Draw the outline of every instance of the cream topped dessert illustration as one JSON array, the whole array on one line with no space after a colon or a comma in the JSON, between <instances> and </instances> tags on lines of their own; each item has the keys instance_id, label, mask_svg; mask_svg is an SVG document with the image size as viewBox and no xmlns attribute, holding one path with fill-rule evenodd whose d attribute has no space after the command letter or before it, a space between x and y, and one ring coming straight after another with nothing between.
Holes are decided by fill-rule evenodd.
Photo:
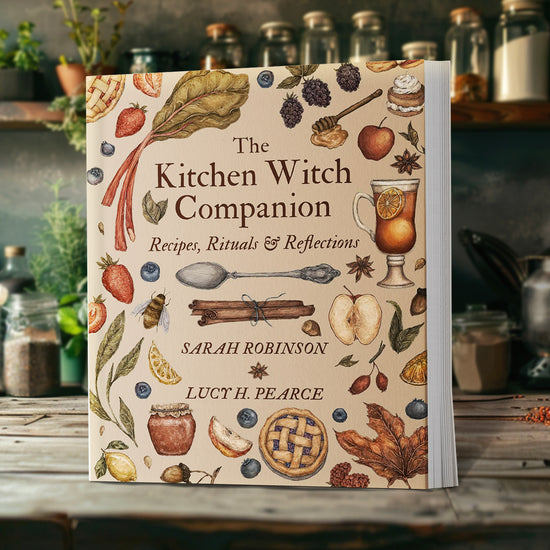
<instances>
[{"instance_id":1,"label":"cream topped dessert illustration","mask_svg":"<svg viewBox=\"0 0 550 550\"><path fill-rule=\"evenodd\" d=\"M394 79L394 83L393 87L389 88L387 96L388 100L386 104L388 111L394 114L407 117L417 115L423 111L425 94L424 91L424 85L420 83L415 76L408 74L402 74Z\"/></svg>"}]
</instances>

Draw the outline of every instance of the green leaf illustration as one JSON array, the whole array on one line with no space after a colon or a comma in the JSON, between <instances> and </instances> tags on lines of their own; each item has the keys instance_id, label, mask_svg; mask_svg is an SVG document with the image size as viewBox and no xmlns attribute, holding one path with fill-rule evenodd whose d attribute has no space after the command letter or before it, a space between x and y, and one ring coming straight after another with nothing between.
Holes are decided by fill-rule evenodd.
<instances>
[{"instance_id":1,"label":"green leaf illustration","mask_svg":"<svg viewBox=\"0 0 550 550\"><path fill-rule=\"evenodd\" d=\"M353 355L349 355L344 357L343 357L336 366L350 367L358 363L359 361L352 361Z\"/></svg>"},{"instance_id":2,"label":"green leaf illustration","mask_svg":"<svg viewBox=\"0 0 550 550\"><path fill-rule=\"evenodd\" d=\"M114 377L110 377L112 385L115 381L122 376L125 376L131 373L135 366L139 358L141 347L143 341L143 337L127 355L122 358L117 367Z\"/></svg>"},{"instance_id":3,"label":"green leaf illustration","mask_svg":"<svg viewBox=\"0 0 550 550\"><path fill-rule=\"evenodd\" d=\"M396 342L396 351L399 353L408 349L418 335L423 323L415 326L405 329L399 333Z\"/></svg>"},{"instance_id":4,"label":"green leaf illustration","mask_svg":"<svg viewBox=\"0 0 550 550\"><path fill-rule=\"evenodd\" d=\"M96 477L98 479L104 476L107 470L107 466L104 454L102 453L101 457L97 462L94 468Z\"/></svg>"},{"instance_id":5,"label":"green leaf illustration","mask_svg":"<svg viewBox=\"0 0 550 550\"><path fill-rule=\"evenodd\" d=\"M156 224L163 218L167 210L168 200L159 201L158 203L153 200L150 191L147 192L142 201L142 205L143 215L145 219L151 223Z\"/></svg>"},{"instance_id":6,"label":"green leaf illustration","mask_svg":"<svg viewBox=\"0 0 550 550\"><path fill-rule=\"evenodd\" d=\"M301 76L291 76L282 80L277 87L279 89L291 89L295 87L300 84L301 80Z\"/></svg>"},{"instance_id":7,"label":"green leaf illustration","mask_svg":"<svg viewBox=\"0 0 550 550\"><path fill-rule=\"evenodd\" d=\"M100 372L104 366L111 358L117 350L123 335L125 322L125 313L123 310L114 320L109 327L98 349L96 363L96 380L98 377Z\"/></svg>"},{"instance_id":8,"label":"green leaf illustration","mask_svg":"<svg viewBox=\"0 0 550 550\"><path fill-rule=\"evenodd\" d=\"M293 76L302 77L303 75L304 70L304 66L300 65L292 65L290 66L286 66L286 68Z\"/></svg>"},{"instance_id":9,"label":"green leaf illustration","mask_svg":"<svg viewBox=\"0 0 550 550\"><path fill-rule=\"evenodd\" d=\"M97 396L91 391L89 393L89 404L91 412L92 412L100 418L107 421L111 421L111 419L107 413L102 406Z\"/></svg>"},{"instance_id":10,"label":"green leaf illustration","mask_svg":"<svg viewBox=\"0 0 550 550\"><path fill-rule=\"evenodd\" d=\"M130 448L123 441L117 440L115 440L110 442L106 448L108 449L123 450Z\"/></svg>"},{"instance_id":11,"label":"green leaf illustration","mask_svg":"<svg viewBox=\"0 0 550 550\"><path fill-rule=\"evenodd\" d=\"M398 353L400 353L408 349L418 335L423 323L415 326L404 329L402 322L402 311L399 305L393 301L387 300L387 303L393 304L395 311L391 321L389 332L389 338L392 349Z\"/></svg>"},{"instance_id":12,"label":"green leaf illustration","mask_svg":"<svg viewBox=\"0 0 550 550\"><path fill-rule=\"evenodd\" d=\"M132 440L135 440L134 423L133 417L129 408L124 402L121 397L119 397L120 407L120 421L127 431Z\"/></svg>"},{"instance_id":13,"label":"green leaf illustration","mask_svg":"<svg viewBox=\"0 0 550 550\"><path fill-rule=\"evenodd\" d=\"M310 64L312 65L307 65L303 66L303 75L304 77L312 75L318 68L320 66L317 64Z\"/></svg>"}]
</instances>

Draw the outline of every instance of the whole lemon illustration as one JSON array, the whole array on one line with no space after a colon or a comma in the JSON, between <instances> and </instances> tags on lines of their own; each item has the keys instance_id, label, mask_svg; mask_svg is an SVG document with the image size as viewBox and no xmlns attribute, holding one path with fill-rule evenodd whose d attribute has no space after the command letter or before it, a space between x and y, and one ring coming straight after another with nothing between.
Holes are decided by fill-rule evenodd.
<instances>
[{"instance_id":1,"label":"whole lemon illustration","mask_svg":"<svg viewBox=\"0 0 550 550\"><path fill-rule=\"evenodd\" d=\"M136 468L132 460L128 456L123 453L117 452L105 452L105 459L109 473L117 480L121 482L125 482L136 481L137 477L137 473Z\"/></svg>"}]
</instances>

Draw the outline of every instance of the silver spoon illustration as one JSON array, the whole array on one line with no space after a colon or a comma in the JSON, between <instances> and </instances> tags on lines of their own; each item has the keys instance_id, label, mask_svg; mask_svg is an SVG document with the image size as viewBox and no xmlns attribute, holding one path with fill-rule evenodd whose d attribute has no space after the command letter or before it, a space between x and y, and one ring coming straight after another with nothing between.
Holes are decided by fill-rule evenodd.
<instances>
[{"instance_id":1,"label":"silver spoon illustration","mask_svg":"<svg viewBox=\"0 0 550 550\"><path fill-rule=\"evenodd\" d=\"M213 289L217 288L228 279L234 279L246 277L285 277L296 278L322 284L330 283L334 278L339 276L341 272L333 268L327 264L321 264L291 271L282 272L245 273L229 272L219 264L211 262L197 262L184 267L176 272L176 277L179 282L187 286L199 289Z\"/></svg>"}]
</instances>

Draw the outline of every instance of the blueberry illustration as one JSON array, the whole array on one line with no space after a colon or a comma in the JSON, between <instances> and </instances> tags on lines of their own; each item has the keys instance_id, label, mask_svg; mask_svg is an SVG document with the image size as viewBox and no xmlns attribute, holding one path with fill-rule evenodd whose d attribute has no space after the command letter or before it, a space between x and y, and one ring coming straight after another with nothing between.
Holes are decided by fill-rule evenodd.
<instances>
[{"instance_id":1,"label":"blueberry illustration","mask_svg":"<svg viewBox=\"0 0 550 550\"><path fill-rule=\"evenodd\" d=\"M271 87L274 81L274 75L272 71L268 70L263 70L265 71L260 72L257 78L257 81L260 87L264 88L268 88Z\"/></svg>"},{"instance_id":2,"label":"blueberry illustration","mask_svg":"<svg viewBox=\"0 0 550 550\"><path fill-rule=\"evenodd\" d=\"M251 428L256 425L258 420L257 413L253 410L249 408L243 408L237 415L237 420L240 426L244 428Z\"/></svg>"},{"instance_id":3,"label":"blueberry illustration","mask_svg":"<svg viewBox=\"0 0 550 550\"><path fill-rule=\"evenodd\" d=\"M109 157L113 155L115 151L115 146L105 141L103 141L100 147L100 151L103 156Z\"/></svg>"},{"instance_id":4,"label":"blueberry illustration","mask_svg":"<svg viewBox=\"0 0 550 550\"><path fill-rule=\"evenodd\" d=\"M92 185L97 185L102 182L104 177L104 173L102 169L98 167L94 167L87 171L87 182Z\"/></svg>"},{"instance_id":5,"label":"blueberry illustration","mask_svg":"<svg viewBox=\"0 0 550 550\"><path fill-rule=\"evenodd\" d=\"M149 384L145 382L138 382L135 387L135 392L137 397L141 399L145 399L148 398L151 393L151 388Z\"/></svg>"},{"instance_id":6,"label":"blueberry illustration","mask_svg":"<svg viewBox=\"0 0 550 550\"><path fill-rule=\"evenodd\" d=\"M346 421L347 417L348 416L346 411L342 408L337 408L333 411L332 416L334 420L335 421L341 423Z\"/></svg>"},{"instance_id":7,"label":"blueberry illustration","mask_svg":"<svg viewBox=\"0 0 550 550\"><path fill-rule=\"evenodd\" d=\"M414 399L406 406L405 411L410 418L420 420L426 418L428 411L428 407L424 400L420 399Z\"/></svg>"},{"instance_id":8,"label":"blueberry illustration","mask_svg":"<svg viewBox=\"0 0 550 550\"><path fill-rule=\"evenodd\" d=\"M243 462L240 467L241 473L244 477L249 479L253 478L257 476L261 470L261 465L259 461L255 459L251 459L247 458Z\"/></svg>"},{"instance_id":9,"label":"blueberry illustration","mask_svg":"<svg viewBox=\"0 0 550 550\"><path fill-rule=\"evenodd\" d=\"M140 274L143 280L147 282L154 282L158 280L160 276L160 269L159 265L153 262L146 262L141 268Z\"/></svg>"}]
</instances>

